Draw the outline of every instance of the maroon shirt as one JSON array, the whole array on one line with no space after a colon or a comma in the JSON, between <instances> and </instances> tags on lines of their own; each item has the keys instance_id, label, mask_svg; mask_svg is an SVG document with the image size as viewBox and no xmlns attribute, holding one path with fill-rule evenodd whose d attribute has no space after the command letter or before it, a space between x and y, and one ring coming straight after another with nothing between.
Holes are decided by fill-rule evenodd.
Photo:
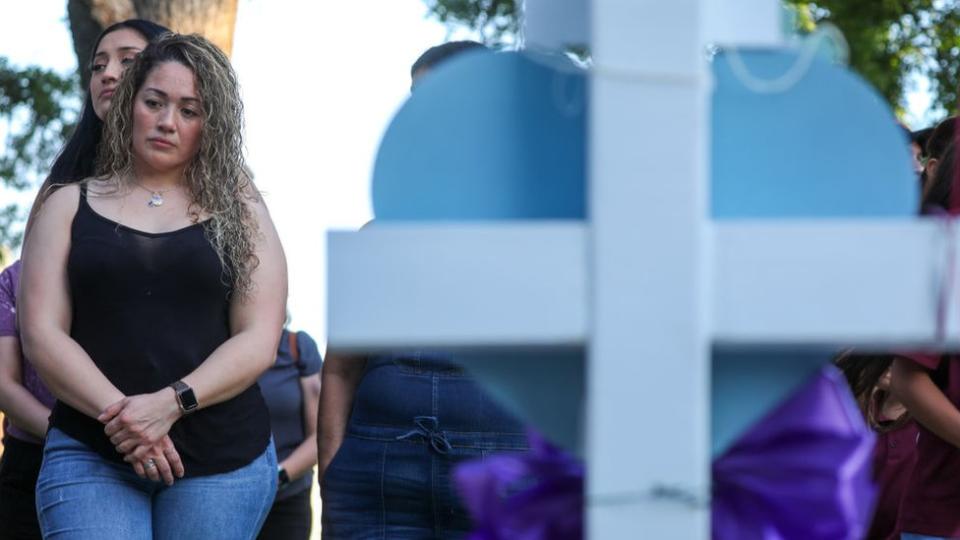
<instances>
[{"instance_id":1,"label":"maroon shirt","mask_svg":"<svg viewBox=\"0 0 960 540\"><path fill-rule=\"evenodd\" d=\"M19 283L20 267L20 260L15 263L0 273L0 337L11 336L20 338L16 324L16 291ZM25 357L20 354L22 385L40 402L51 409L55 400ZM42 442L30 434L10 424L5 417L4 422L4 433L21 440L36 443Z\"/></svg>"},{"instance_id":2,"label":"maroon shirt","mask_svg":"<svg viewBox=\"0 0 960 540\"><path fill-rule=\"evenodd\" d=\"M878 494L874 516L869 533L866 538L873 540L899 539L898 519L903 495L915 464L918 427L915 421L909 420L898 428L878 434L874 457L874 463Z\"/></svg>"},{"instance_id":3,"label":"maroon shirt","mask_svg":"<svg viewBox=\"0 0 960 540\"><path fill-rule=\"evenodd\" d=\"M921 425L918 432L916 464L908 480L901 507L899 531L941 537L960 537L960 449L941 439ZM910 355L905 357L932 371L936 371L945 357L948 363L945 376L939 385L953 405L960 408L960 365L958 356L924 355Z\"/></svg>"}]
</instances>

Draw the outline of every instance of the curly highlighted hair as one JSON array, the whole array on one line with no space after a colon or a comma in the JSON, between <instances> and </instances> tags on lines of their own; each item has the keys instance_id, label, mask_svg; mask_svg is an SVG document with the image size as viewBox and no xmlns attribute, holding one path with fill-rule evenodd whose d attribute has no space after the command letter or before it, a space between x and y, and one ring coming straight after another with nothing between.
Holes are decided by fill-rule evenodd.
<instances>
[{"instance_id":1,"label":"curly highlighted hair","mask_svg":"<svg viewBox=\"0 0 960 540\"><path fill-rule=\"evenodd\" d=\"M215 45L198 35L170 34L160 37L146 47L125 74L113 97L97 159L97 176L110 182L119 190L134 179L132 138L134 101L149 73L159 65L168 62L177 62L193 72L201 103L203 121L198 152L185 171L186 184L191 200L190 213L194 222L200 221L201 214L211 216L204 229L220 259L226 275L235 291L245 297L252 287L251 274L259 263L254 250L259 231L250 203L259 201L260 196L254 185L243 154L243 107L236 75L227 57Z\"/></svg>"}]
</instances>

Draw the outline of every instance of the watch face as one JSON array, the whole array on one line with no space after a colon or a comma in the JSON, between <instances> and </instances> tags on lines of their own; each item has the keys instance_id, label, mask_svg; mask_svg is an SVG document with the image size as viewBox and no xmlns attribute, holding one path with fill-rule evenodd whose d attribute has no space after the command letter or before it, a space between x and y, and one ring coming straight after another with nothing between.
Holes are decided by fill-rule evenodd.
<instances>
[{"instance_id":1,"label":"watch face","mask_svg":"<svg viewBox=\"0 0 960 540\"><path fill-rule=\"evenodd\" d=\"M181 381L176 381L170 385L175 391L178 402L182 411L186 413L196 409L198 405L193 389Z\"/></svg>"},{"instance_id":2,"label":"watch face","mask_svg":"<svg viewBox=\"0 0 960 540\"><path fill-rule=\"evenodd\" d=\"M194 393L192 388L188 388L180 392L179 394L182 408L186 411L192 410L196 408L198 404Z\"/></svg>"}]
</instances>

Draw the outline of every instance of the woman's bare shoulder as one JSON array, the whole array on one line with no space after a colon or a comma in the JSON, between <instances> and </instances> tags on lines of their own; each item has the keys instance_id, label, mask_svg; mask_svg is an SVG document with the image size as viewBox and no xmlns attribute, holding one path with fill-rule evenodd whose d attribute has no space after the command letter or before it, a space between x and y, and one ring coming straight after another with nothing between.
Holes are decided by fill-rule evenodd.
<instances>
[{"instance_id":1,"label":"woman's bare shoulder","mask_svg":"<svg viewBox=\"0 0 960 540\"><path fill-rule=\"evenodd\" d=\"M77 182L69 184L54 186L49 194L43 202L40 211L42 212L47 209L51 212L73 211L76 210L80 196L80 186Z\"/></svg>"},{"instance_id":2,"label":"woman's bare shoulder","mask_svg":"<svg viewBox=\"0 0 960 540\"><path fill-rule=\"evenodd\" d=\"M76 184L54 186L44 199L36 203L38 206L31 220L32 225L26 236L33 236L40 231L42 236L49 234L59 234L54 231L60 231L73 219L79 207L80 187Z\"/></svg>"},{"instance_id":3,"label":"woman's bare shoulder","mask_svg":"<svg viewBox=\"0 0 960 540\"><path fill-rule=\"evenodd\" d=\"M242 190L244 201L256 221L261 225L265 223L273 223L263 194L252 183Z\"/></svg>"}]
</instances>

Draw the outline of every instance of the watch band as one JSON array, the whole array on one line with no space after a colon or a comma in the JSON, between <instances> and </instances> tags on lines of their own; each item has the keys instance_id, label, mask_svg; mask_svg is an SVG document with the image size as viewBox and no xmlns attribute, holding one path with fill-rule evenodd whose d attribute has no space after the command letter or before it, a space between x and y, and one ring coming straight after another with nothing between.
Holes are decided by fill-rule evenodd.
<instances>
[{"instance_id":1,"label":"watch band","mask_svg":"<svg viewBox=\"0 0 960 540\"><path fill-rule=\"evenodd\" d=\"M184 415L189 414L196 410L198 406L198 403L192 388L181 380L179 380L170 384L169 386L174 389L177 401L181 411Z\"/></svg>"}]
</instances>

